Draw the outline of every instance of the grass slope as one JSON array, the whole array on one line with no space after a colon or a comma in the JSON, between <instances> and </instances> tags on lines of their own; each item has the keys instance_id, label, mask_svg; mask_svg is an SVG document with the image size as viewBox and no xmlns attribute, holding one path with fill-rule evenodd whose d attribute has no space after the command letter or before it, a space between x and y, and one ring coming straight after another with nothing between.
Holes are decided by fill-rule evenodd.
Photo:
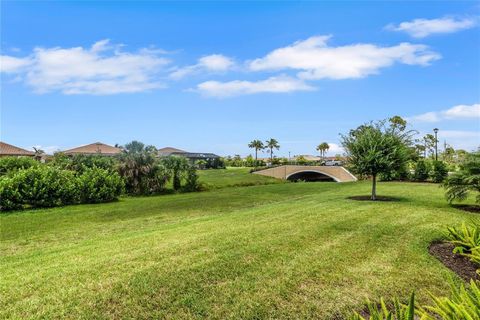
<instances>
[{"instance_id":1,"label":"grass slope","mask_svg":"<svg viewBox=\"0 0 480 320\"><path fill-rule=\"evenodd\" d=\"M249 186L282 183L285 181L256 174L248 174L252 168L247 168L229 167L228 169L210 170L202 170L198 171L199 175L199 181L203 183L207 190L215 189L227 187L242 186Z\"/></svg>"},{"instance_id":2,"label":"grass slope","mask_svg":"<svg viewBox=\"0 0 480 320\"><path fill-rule=\"evenodd\" d=\"M0 216L1 228L2 279L0 285L2 299L1 318L171 318L321 318L330 319L361 307L366 298L399 295L406 299L412 289L416 289L421 301L428 301L427 290L436 293L448 293L446 280L453 274L427 252L429 242L442 236L444 226L479 217L474 214L466 213L450 207L445 203L442 190L433 184L383 183L379 185L379 194L401 197L399 202L360 202L346 199L347 196L369 193L369 183L287 183L258 186L225 188L210 192L141 198L127 198L115 203L99 205L85 205L8 214Z\"/></svg>"}]
</instances>

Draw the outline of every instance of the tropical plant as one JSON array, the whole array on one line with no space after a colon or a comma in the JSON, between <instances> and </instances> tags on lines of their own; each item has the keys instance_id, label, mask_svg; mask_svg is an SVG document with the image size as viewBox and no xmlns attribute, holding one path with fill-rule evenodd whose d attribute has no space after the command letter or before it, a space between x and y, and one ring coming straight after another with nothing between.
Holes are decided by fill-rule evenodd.
<instances>
[{"instance_id":1,"label":"tropical plant","mask_svg":"<svg viewBox=\"0 0 480 320\"><path fill-rule=\"evenodd\" d=\"M33 147L34 151L34 159L38 161L40 161L45 154L45 151L39 148Z\"/></svg>"},{"instance_id":2,"label":"tropical plant","mask_svg":"<svg viewBox=\"0 0 480 320\"><path fill-rule=\"evenodd\" d=\"M158 161L153 153L149 152L124 152L119 157L118 172L125 182L125 187L128 194L153 194L162 191L169 177L168 173L164 166Z\"/></svg>"},{"instance_id":3,"label":"tropical plant","mask_svg":"<svg viewBox=\"0 0 480 320\"><path fill-rule=\"evenodd\" d=\"M438 297L431 295L434 304L430 306L426 306L420 311L421 319L430 320L435 320L439 319L448 320L464 320L462 319L476 320L480 320L480 291L479 282L470 279L470 286L466 287L462 282L458 287L452 281L451 288L451 297Z\"/></svg>"},{"instance_id":4,"label":"tropical plant","mask_svg":"<svg viewBox=\"0 0 480 320\"><path fill-rule=\"evenodd\" d=\"M359 174L372 177L372 182L371 199L376 201L376 184L378 174L387 173L397 170L406 164L409 159L410 154L409 149L411 143L412 131L400 131L397 126L392 124L387 125L385 120L374 123L371 123L363 125L351 131L346 135L342 135L342 145L346 151L350 167L355 172Z\"/></svg>"},{"instance_id":5,"label":"tropical plant","mask_svg":"<svg viewBox=\"0 0 480 320\"><path fill-rule=\"evenodd\" d=\"M443 185L446 190L446 197L449 203L450 203L456 200L461 201L465 200L470 192L476 193L476 202L480 204L480 153L476 152L467 155L464 162L460 166L460 170L447 177L444 182Z\"/></svg>"},{"instance_id":6,"label":"tropical plant","mask_svg":"<svg viewBox=\"0 0 480 320\"><path fill-rule=\"evenodd\" d=\"M188 161L185 157L177 156L172 155L164 158L162 158L162 163L172 178L173 182L172 182L174 190L180 190L181 186L182 177L190 167Z\"/></svg>"},{"instance_id":7,"label":"tropical plant","mask_svg":"<svg viewBox=\"0 0 480 320\"><path fill-rule=\"evenodd\" d=\"M266 141L266 148L270 149L269 150L270 156L270 160L272 164L273 162L273 151L274 149L279 150L280 146L277 140L272 138Z\"/></svg>"},{"instance_id":8,"label":"tropical plant","mask_svg":"<svg viewBox=\"0 0 480 320\"><path fill-rule=\"evenodd\" d=\"M471 225L466 225L464 222L460 228L452 227L448 227L446 234L447 240L455 246L454 253L458 253L467 257L475 263L480 264L480 225L472 223ZM480 273L480 269L476 272Z\"/></svg>"},{"instance_id":9,"label":"tropical plant","mask_svg":"<svg viewBox=\"0 0 480 320\"><path fill-rule=\"evenodd\" d=\"M263 150L265 147L262 141L260 140L252 140L248 145L248 147L254 149L255 151L255 161L259 160L258 159L258 152L259 150Z\"/></svg>"},{"instance_id":10,"label":"tropical plant","mask_svg":"<svg viewBox=\"0 0 480 320\"><path fill-rule=\"evenodd\" d=\"M349 320L412 320L416 319L421 320L480 320L480 292L479 283L471 279L468 287L462 283L458 286L451 282L451 297L440 297L430 294L434 303L421 307L415 305L415 297L413 293L410 297L408 305L401 304L398 299L393 299L391 304L386 304L382 298L379 304L368 302L367 307L368 316L364 317L357 313L353 314Z\"/></svg>"},{"instance_id":11,"label":"tropical plant","mask_svg":"<svg viewBox=\"0 0 480 320\"><path fill-rule=\"evenodd\" d=\"M323 159L325 156L326 151L328 151L330 147L328 143L327 142L323 142L317 146L316 149L316 150L320 152L320 155Z\"/></svg>"},{"instance_id":12,"label":"tropical plant","mask_svg":"<svg viewBox=\"0 0 480 320\"><path fill-rule=\"evenodd\" d=\"M370 317L366 318L357 313L356 313L350 317L350 320L411 320L415 320L415 297L413 292L410 297L408 305L404 305L400 303L398 299L393 299L392 303L393 307L389 309L383 298L380 299L380 305L371 302L367 302L367 311Z\"/></svg>"},{"instance_id":13,"label":"tropical plant","mask_svg":"<svg viewBox=\"0 0 480 320\"><path fill-rule=\"evenodd\" d=\"M186 169L185 185L183 189L188 192L198 191L200 189L200 185L199 180L198 182L199 177L196 171L196 168L192 165L191 165Z\"/></svg>"},{"instance_id":14,"label":"tropical plant","mask_svg":"<svg viewBox=\"0 0 480 320\"><path fill-rule=\"evenodd\" d=\"M445 162L441 161L433 161L432 164L432 169L430 173L430 176L433 182L438 183L439 183L443 182L448 175L448 170L446 165Z\"/></svg>"}]
</instances>

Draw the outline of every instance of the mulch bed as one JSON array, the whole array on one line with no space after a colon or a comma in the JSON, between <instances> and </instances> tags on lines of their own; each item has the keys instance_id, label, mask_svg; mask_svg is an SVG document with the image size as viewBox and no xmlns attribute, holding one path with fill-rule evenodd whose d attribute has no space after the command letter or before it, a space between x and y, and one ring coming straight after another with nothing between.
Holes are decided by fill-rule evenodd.
<instances>
[{"instance_id":1,"label":"mulch bed","mask_svg":"<svg viewBox=\"0 0 480 320\"><path fill-rule=\"evenodd\" d=\"M394 201L398 201L402 200L400 198L384 196L377 196L376 200L375 201L371 200L371 196L367 195L364 195L360 196L351 196L346 198L350 200L361 201L373 201L371 202L379 201L390 202Z\"/></svg>"},{"instance_id":2,"label":"mulch bed","mask_svg":"<svg viewBox=\"0 0 480 320\"><path fill-rule=\"evenodd\" d=\"M451 206L457 209L473 213L480 213L480 206L476 205L470 205L460 204L456 204Z\"/></svg>"},{"instance_id":3,"label":"mulch bed","mask_svg":"<svg viewBox=\"0 0 480 320\"><path fill-rule=\"evenodd\" d=\"M472 262L466 257L459 254L454 254L452 250L456 247L453 244L445 242L433 242L429 247L430 254L434 256L439 260L447 267L453 271L459 276L466 281L473 279L480 280L480 278L476 271L479 267L479 266Z\"/></svg>"}]
</instances>

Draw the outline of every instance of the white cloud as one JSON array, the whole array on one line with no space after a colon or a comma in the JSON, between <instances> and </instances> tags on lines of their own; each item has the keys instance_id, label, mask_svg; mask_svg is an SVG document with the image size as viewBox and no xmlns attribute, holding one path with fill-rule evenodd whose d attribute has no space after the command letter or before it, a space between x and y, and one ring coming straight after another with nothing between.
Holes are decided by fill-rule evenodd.
<instances>
[{"instance_id":1,"label":"white cloud","mask_svg":"<svg viewBox=\"0 0 480 320\"><path fill-rule=\"evenodd\" d=\"M27 57L28 58L20 58L3 55L0 55L0 72L7 73L15 73L19 72L23 70L32 63L31 59Z\"/></svg>"},{"instance_id":2,"label":"white cloud","mask_svg":"<svg viewBox=\"0 0 480 320\"><path fill-rule=\"evenodd\" d=\"M407 118L409 121L418 122L438 122L443 120L456 119L480 119L480 104L474 104L470 105L458 105L453 107L446 110L439 111L435 112L429 112L411 117Z\"/></svg>"},{"instance_id":3,"label":"white cloud","mask_svg":"<svg viewBox=\"0 0 480 320\"><path fill-rule=\"evenodd\" d=\"M155 50L145 49L132 53L122 51L119 46L110 45L109 40L102 40L93 44L91 48L76 47L68 48L35 48L33 52L29 57L21 58L8 57L2 56L2 72L16 73L22 77L24 82L31 87L38 93L43 93L55 91L59 91L65 94L89 94L102 95L139 92L164 87L164 84L158 81L159 72L170 61L160 56ZM3 65L3 61L7 61L6 69Z\"/></svg>"},{"instance_id":4,"label":"white cloud","mask_svg":"<svg viewBox=\"0 0 480 320\"><path fill-rule=\"evenodd\" d=\"M220 97L228 97L248 94L263 93L285 93L289 92L314 90L314 88L308 85L301 80L282 75L277 77L271 77L265 80L255 81L243 81L237 80L226 82L212 81L208 81L198 84L196 90L207 96Z\"/></svg>"},{"instance_id":5,"label":"white cloud","mask_svg":"<svg viewBox=\"0 0 480 320\"><path fill-rule=\"evenodd\" d=\"M296 42L292 45L274 50L262 58L256 59L248 63L249 69L253 71L292 69L302 71L298 73L299 78L312 80L325 78L332 79L346 79L359 78L378 73L380 69L387 67L397 63L426 66L441 57L438 53L429 50L427 46L419 44L402 43L398 45L389 47L381 47L371 44L356 44L334 47L328 46L327 42L332 36L315 36L305 40Z\"/></svg>"},{"instance_id":6,"label":"white cloud","mask_svg":"<svg viewBox=\"0 0 480 320\"><path fill-rule=\"evenodd\" d=\"M336 143L330 143L330 142L328 143L330 148L328 149L327 154L331 156L334 156L338 154L343 155L345 151L343 147Z\"/></svg>"},{"instance_id":7,"label":"white cloud","mask_svg":"<svg viewBox=\"0 0 480 320\"><path fill-rule=\"evenodd\" d=\"M216 72L224 72L230 70L235 64L234 60L230 58L220 54L213 54L211 55L205 56L199 59L197 64L184 67L178 69L171 73L170 76L173 79L177 80L183 78L188 75L198 73L203 71Z\"/></svg>"},{"instance_id":8,"label":"white cloud","mask_svg":"<svg viewBox=\"0 0 480 320\"><path fill-rule=\"evenodd\" d=\"M398 31L402 31L407 33L411 36L415 38L423 38L433 34L449 33L453 33L461 30L468 29L474 27L478 22L474 19L470 18L456 19L449 17L442 17L444 18L432 19L417 19L410 21L400 23L398 26L392 25L388 25L386 28L389 30Z\"/></svg>"}]
</instances>

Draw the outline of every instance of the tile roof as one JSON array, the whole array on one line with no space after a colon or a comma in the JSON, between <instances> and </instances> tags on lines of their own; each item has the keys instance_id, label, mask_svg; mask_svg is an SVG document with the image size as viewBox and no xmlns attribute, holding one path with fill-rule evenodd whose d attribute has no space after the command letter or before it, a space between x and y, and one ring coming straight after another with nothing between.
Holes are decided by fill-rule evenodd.
<instances>
[{"instance_id":1,"label":"tile roof","mask_svg":"<svg viewBox=\"0 0 480 320\"><path fill-rule=\"evenodd\" d=\"M170 154L176 152L186 152L186 151L171 147L165 147L160 149L159 149L156 151L160 154Z\"/></svg>"},{"instance_id":2,"label":"tile roof","mask_svg":"<svg viewBox=\"0 0 480 320\"><path fill-rule=\"evenodd\" d=\"M98 142L86 145L63 151L63 153L67 154L88 154L92 155L94 154L113 155L118 154L122 152L122 149L105 144Z\"/></svg>"},{"instance_id":3,"label":"tile roof","mask_svg":"<svg viewBox=\"0 0 480 320\"><path fill-rule=\"evenodd\" d=\"M35 154L34 152L24 149L5 143L0 141L0 155L22 156L34 156Z\"/></svg>"}]
</instances>

